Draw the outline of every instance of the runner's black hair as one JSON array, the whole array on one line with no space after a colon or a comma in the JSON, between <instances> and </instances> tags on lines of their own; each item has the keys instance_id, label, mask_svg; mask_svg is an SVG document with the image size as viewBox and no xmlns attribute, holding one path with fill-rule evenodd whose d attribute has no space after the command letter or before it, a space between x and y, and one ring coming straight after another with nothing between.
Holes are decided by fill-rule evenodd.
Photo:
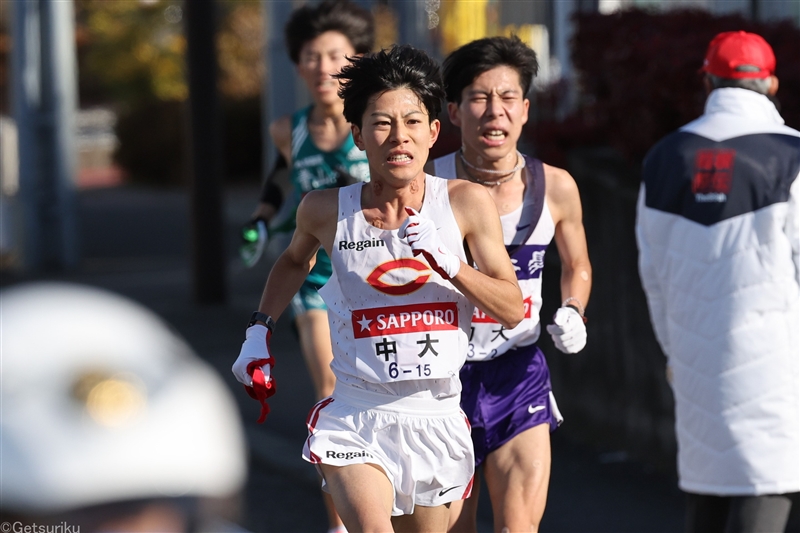
<instances>
[{"instance_id":1,"label":"runner's black hair","mask_svg":"<svg viewBox=\"0 0 800 533\"><path fill-rule=\"evenodd\" d=\"M396 45L389 49L352 59L351 64L346 66L335 77L343 81L338 95L344 100L344 116L351 123L361 128L363 115L372 97L389 90L406 88L414 92L427 111L430 123L436 119L441 109L444 92L442 85L441 71L438 63L424 52L407 45Z\"/></svg>"},{"instance_id":2,"label":"runner's black hair","mask_svg":"<svg viewBox=\"0 0 800 533\"><path fill-rule=\"evenodd\" d=\"M507 66L517 71L523 91L523 98L528 94L533 80L538 72L538 63L535 52L515 35L511 37L492 37L475 40L453 51L443 62L444 81L447 101L460 104L463 90L483 73L499 66Z\"/></svg>"},{"instance_id":3,"label":"runner's black hair","mask_svg":"<svg viewBox=\"0 0 800 533\"><path fill-rule=\"evenodd\" d=\"M307 4L299 8L292 13L284 29L285 39L291 60L296 64L299 62L302 47L308 42L328 31L334 31L343 34L351 43L357 54L362 54L370 52L374 46L375 36L374 20L370 12L347 0L327 0L315 5Z\"/></svg>"}]
</instances>

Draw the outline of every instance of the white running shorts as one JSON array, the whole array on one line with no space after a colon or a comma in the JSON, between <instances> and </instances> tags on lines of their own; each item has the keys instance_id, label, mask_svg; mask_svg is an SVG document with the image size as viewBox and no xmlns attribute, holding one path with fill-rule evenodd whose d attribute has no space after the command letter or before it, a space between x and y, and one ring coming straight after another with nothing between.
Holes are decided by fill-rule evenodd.
<instances>
[{"instance_id":1,"label":"white running shorts","mask_svg":"<svg viewBox=\"0 0 800 533\"><path fill-rule=\"evenodd\" d=\"M315 465L322 464L341 466L370 463L380 467L392 483L395 493L392 516L412 514L415 505L436 506L467 498L471 492L474 473L474 455L469 424L458 403L458 397L444 400L401 398L387 404L387 395L358 390L338 385L333 396L319 401L310 412L306 423L310 431L303 450L303 458ZM321 487L327 490L324 478Z\"/></svg>"}]
</instances>

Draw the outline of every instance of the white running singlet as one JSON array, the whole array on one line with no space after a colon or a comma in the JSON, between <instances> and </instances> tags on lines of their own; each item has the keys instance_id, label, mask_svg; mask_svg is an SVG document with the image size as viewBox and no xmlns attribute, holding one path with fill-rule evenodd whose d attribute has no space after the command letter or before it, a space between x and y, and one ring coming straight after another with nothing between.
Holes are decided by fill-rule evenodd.
<instances>
[{"instance_id":1,"label":"white running singlet","mask_svg":"<svg viewBox=\"0 0 800 533\"><path fill-rule=\"evenodd\" d=\"M379 229L366 222L361 205L362 182L340 189L337 228L331 251L333 275L319 292L327 305L334 357L331 367L340 384L396 396L419 396L437 398L456 396L461 392L458 373L465 360L473 305L453 285L432 270L422 255L415 257L405 239L398 238L398 230ZM434 221L443 243L462 260L466 260L460 231L450 205L447 180L426 174L424 200L419 214Z\"/></svg>"}]
</instances>

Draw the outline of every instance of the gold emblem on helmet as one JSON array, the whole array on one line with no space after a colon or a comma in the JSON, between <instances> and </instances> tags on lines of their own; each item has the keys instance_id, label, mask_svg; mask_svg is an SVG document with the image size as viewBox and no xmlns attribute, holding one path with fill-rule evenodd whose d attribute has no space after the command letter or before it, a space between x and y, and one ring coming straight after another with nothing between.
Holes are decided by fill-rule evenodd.
<instances>
[{"instance_id":1,"label":"gold emblem on helmet","mask_svg":"<svg viewBox=\"0 0 800 533\"><path fill-rule=\"evenodd\" d=\"M72 394L74 398L83 404L89 416L98 424L108 427L122 427L133 421L146 408L146 390L143 383L136 376L129 374L116 374L111 376L106 373L95 371L83 373L77 380L72 389Z\"/></svg>"}]
</instances>

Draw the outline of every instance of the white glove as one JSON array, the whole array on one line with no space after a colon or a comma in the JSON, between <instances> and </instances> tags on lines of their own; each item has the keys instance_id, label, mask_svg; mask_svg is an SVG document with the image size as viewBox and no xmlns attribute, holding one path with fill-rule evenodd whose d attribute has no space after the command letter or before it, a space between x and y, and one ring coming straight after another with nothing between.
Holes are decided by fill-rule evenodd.
<instances>
[{"instance_id":1,"label":"white glove","mask_svg":"<svg viewBox=\"0 0 800 533\"><path fill-rule=\"evenodd\" d=\"M232 372L238 381L248 387L253 387L253 376L248 372L248 368L252 362L265 361L261 367L266 383L270 383L270 371L274 361L269 351L268 342L269 329L265 326L260 324L255 324L247 328L246 333L246 339L243 343L238 357L232 367Z\"/></svg>"},{"instance_id":2,"label":"white glove","mask_svg":"<svg viewBox=\"0 0 800 533\"><path fill-rule=\"evenodd\" d=\"M420 215L416 210L406 206L405 210L410 215L400 228L399 233L399 238L406 238L415 256L422 254L432 268L442 277L449 280L457 275L461 265L461 260L446 247L439 236L433 221Z\"/></svg>"},{"instance_id":3,"label":"white glove","mask_svg":"<svg viewBox=\"0 0 800 533\"><path fill-rule=\"evenodd\" d=\"M580 351L585 347L587 340L587 334L585 324L583 319L575 309L571 307L561 307L557 311L553 318L554 324L548 325L546 329L550 335L556 347L564 353L576 353Z\"/></svg>"}]
</instances>

